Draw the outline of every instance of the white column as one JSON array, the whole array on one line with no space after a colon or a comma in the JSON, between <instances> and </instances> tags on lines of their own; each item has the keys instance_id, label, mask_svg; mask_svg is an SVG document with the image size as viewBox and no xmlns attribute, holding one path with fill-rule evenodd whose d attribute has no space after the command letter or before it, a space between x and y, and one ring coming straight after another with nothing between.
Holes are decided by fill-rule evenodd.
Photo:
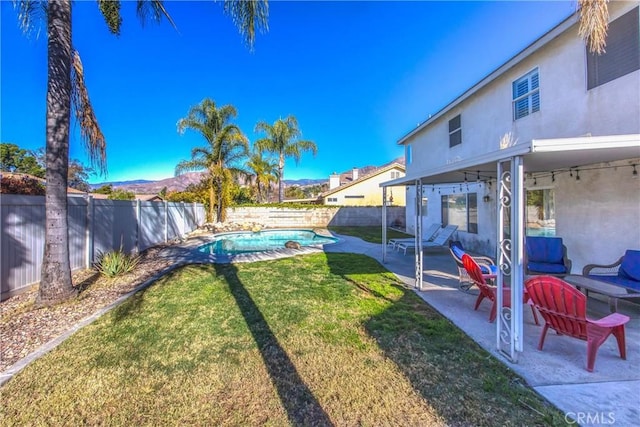
<instances>
[{"instance_id":1,"label":"white column","mask_svg":"<svg viewBox=\"0 0 640 427\"><path fill-rule=\"evenodd\" d=\"M524 224L524 190L522 157L515 157L498 162L497 169L498 202L497 235L498 248L497 253L499 268L497 280L497 294L496 343L498 351L513 362L517 362L519 352L523 351L523 239L522 235ZM511 292L510 308L504 307L503 292L507 278L510 284ZM508 236L505 229L505 220L508 216L509 220Z\"/></svg>"},{"instance_id":2,"label":"white column","mask_svg":"<svg viewBox=\"0 0 640 427\"><path fill-rule=\"evenodd\" d=\"M386 262L387 240L387 209L386 211L387 205L387 188L385 185L382 189L382 259L383 263Z\"/></svg>"},{"instance_id":3,"label":"white column","mask_svg":"<svg viewBox=\"0 0 640 427\"><path fill-rule=\"evenodd\" d=\"M511 213L512 268L511 297L512 317L511 315L512 346L516 352L523 352L523 296L524 292L523 277L524 253L523 255L524 205L524 178L522 156L513 157L511 168L512 172L512 189L513 197ZM514 354L514 361L517 361L517 355Z\"/></svg>"},{"instance_id":4,"label":"white column","mask_svg":"<svg viewBox=\"0 0 640 427\"><path fill-rule=\"evenodd\" d=\"M416 280L415 287L420 290L422 290L423 280L423 257L422 234L422 182L420 178L415 181L416 190L415 205L415 276Z\"/></svg>"}]
</instances>

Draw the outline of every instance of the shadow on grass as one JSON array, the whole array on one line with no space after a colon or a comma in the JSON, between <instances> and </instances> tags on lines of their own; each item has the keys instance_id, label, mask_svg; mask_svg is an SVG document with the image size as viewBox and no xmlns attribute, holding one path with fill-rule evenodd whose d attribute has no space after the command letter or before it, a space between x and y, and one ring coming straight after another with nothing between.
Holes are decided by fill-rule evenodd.
<instances>
[{"instance_id":1,"label":"shadow on grass","mask_svg":"<svg viewBox=\"0 0 640 427\"><path fill-rule=\"evenodd\" d=\"M298 373L294 365L282 347L256 304L238 276L236 267L232 264L215 264L215 269L217 274L225 277L231 292L242 314L262 357L272 382L275 386L282 404L292 425L317 426L333 426L332 422L313 394Z\"/></svg>"},{"instance_id":2,"label":"shadow on grass","mask_svg":"<svg viewBox=\"0 0 640 427\"><path fill-rule=\"evenodd\" d=\"M383 299L388 305L384 311L366 320L363 325L368 335L375 339L380 349L403 373L414 389L434 411L446 421L447 425L557 425L562 424L559 412L549 406L530 389L525 386L523 380L496 360L447 319L437 312L410 289L406 288L399 280L389 280L383 288L368 274L391 273L373 259L363 256L362 261L356 262L340 253L326 253L328 265L332 273L339 275L373 297ZM460 307L465 310L471 307Z\"/></svg>"}]
</instances>

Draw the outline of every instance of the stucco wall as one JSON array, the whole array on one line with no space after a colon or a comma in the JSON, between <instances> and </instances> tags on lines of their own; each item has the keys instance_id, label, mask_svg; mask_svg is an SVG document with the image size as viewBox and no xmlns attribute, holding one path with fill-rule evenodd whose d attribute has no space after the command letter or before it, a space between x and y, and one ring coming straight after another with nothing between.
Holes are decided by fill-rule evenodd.
<instances>
[{"instance_id":1,"label":"stucco wall","mask_svg":"<svg viewBox=\"0 0 640 427\"><path fill-rule=\"evenodd\" d=\"M590 263L607 264L615 262L628 249L640 250L640 177L633 178L631 164L640 165L640 158L617 162L589 165L579 171L580 181L566 172L554 175L555 181L548 176L537 178L535 187L531 179L525 181L525 190L549 188L554 189L555 199L556 236L562 237L572 263L572 273L581 274L583 266ZM469 189L478 193L478 234L456 232L453 239L460 240L467 250L496 258L497 216L497 199L495 181L490 187L483 183ZM440 194L446 194L452 187L448 185L441 187L435 186L433 192L430 185L424 188L424 194L428 199L428 216L423 218L424 227L434 222L441 222ZM414 203L415 187L411 187L408 193L407 218L407 229L413 232L415 208ZM483 202L484 195L489 195L491 201Z\"/></svg>"},{"instance_id":2,"label":"stucco wall","mask_svg":"<svg viewBox=\"0 0 640 427\"><path fill-rule=\"evenodd\" d=\"M270 227L278 228L283 227L317 227L338 226L382 226L382 207L328 207L304 209L293 209L269 207L236 207L227 209L227 221L241 224L255 222ZM405 216L405 207L387 207L387 225L399 221L404 222Z\"/></svg>"},{"instance_id":3,"label":"stucco wall","mask_svg":"<svg viewBox=\"0 0 640 427\"><path fill-rule=\"evenodd\" d=\"M408 175L462 160L473 158L488 152L497 150L504 144L524 143L534 139L580 137L589 134L593 136L632 134L640 133L640 71L636 71L587 91L586 54L584 43L577 34L577 24L520 62L408 140L412 147L412 162L406 166ZM512 114L512 82L537 67L539 71L540 91L540 111L514 121ZM462 144L449 148L448 121L461 113ZM610 11L612 20L637 6L638 2L610 2Z\"/></svg>"}]
</instances>

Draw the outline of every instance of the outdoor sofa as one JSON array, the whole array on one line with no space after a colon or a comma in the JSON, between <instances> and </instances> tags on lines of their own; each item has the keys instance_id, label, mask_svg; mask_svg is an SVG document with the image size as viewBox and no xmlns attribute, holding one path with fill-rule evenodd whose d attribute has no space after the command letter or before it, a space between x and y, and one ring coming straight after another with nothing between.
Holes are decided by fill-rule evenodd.
<instances>
[{"instance_id":1,"label":"outdoor sofa","mask_svg":"<svg viewBox=\"0 0 640 427\"><path fill-rule=\"evenodd\" d=\"M608 265L602 265L592 264L586 265L583 269L583 276L620 286L640 292L640 250L626 250L625 254L615 263Z\"/></svg>"}]
</instances>

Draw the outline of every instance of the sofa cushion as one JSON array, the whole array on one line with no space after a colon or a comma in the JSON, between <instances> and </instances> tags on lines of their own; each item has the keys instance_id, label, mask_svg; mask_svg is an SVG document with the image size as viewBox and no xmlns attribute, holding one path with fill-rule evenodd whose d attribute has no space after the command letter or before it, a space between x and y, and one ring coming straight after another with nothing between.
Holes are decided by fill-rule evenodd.
<instances>
[{"instance_id":1,"label":"sofa cushion","mask_svg":"<svg viewBox=\"0 0 640 427\"><path fill-rule=\"evenodd\" d=\"M458 259L462 260L462 258L465 253L460 247L456 245L452 245L451 248L454 254Z\"/></svg>"},{"instance_id":2,"label":"sofa cushion","mask_svg":"<svg viewBox=\"0 0 640 427\"><path fill-rule=\"evenodd\" d=\"M488 268L484 265L481 265L481 270L483 274L486 274L497 275L498 271L498 266L494 265L489 265Z\"/></svg>"},{"instance_id":3,"label":"sofa cushion","mask_svg":"<svg viewBox=\"0 0 640 427\"><path fill-rule=\"evenodd\" d=\"M527 265L529 272L543 273L554 274L564 274L568 272L564 264L539 262L533 262L529 261Z\"/></svg>"},{"instance_id":4,"label":"sofa cushion","mask_svg":"<svg viewBox=\"0 0 640 427\"><path fill-rule=\"evenodd\" d=\"M640 292L640 281L622 277L619 275L612 275L608 276L598 275L588 275L589 278L602 281L634 290Z\"/></svg>"},{"instance_id":5,"label":"sofa cushion","mask_svg":"<svg viewBox=\"0 0 640 427\"><path fill-rule=\"evenodd\" d=\"M626 278L638 281L640 281L640 251L636 250L627 250L623 258L622 262L618 271L618 275L623 278Z\"/></svg>"},{"instance_id":6,"label":"sofa cushion","mask_svg":"<svg viewBox=\"0 0 640 427\"><path fill-rule=\"evenodd\" d=\"M550 263L563 264L563 258L564 254L562 238L556 237L549 237L527 236L526 239L526 247L528 260L535 263Z\"/></svg>"}]
</instances>

